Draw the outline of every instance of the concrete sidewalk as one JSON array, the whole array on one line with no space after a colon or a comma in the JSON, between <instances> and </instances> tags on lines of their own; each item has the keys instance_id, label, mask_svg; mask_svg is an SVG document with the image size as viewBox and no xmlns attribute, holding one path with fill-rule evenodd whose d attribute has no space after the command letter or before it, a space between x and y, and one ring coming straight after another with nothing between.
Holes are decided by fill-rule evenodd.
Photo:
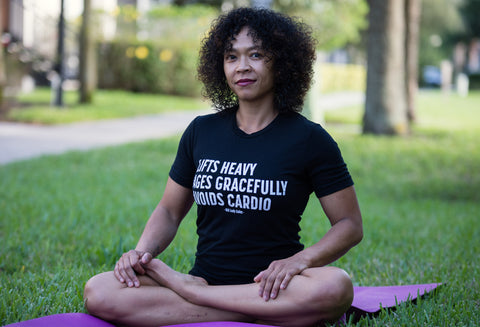
<instances>
[{"instance_id":1,"label":"concrete sidewalk","mask_svg":"<svg viewBox=\"0 0 480 327\"><path fill-rule=\"evenodd\" d=\"M171 136L182 132L197 115L213 112L213 110L205 110L201 111L189 111L129 118L90 122L69 124L57 126L44 126L6 122L0 122L0 164L6 164L12 162L29 159L43 155L58 154L73 150L87 150L106 146L110 146Z\"/></svg>"}]
</instances>

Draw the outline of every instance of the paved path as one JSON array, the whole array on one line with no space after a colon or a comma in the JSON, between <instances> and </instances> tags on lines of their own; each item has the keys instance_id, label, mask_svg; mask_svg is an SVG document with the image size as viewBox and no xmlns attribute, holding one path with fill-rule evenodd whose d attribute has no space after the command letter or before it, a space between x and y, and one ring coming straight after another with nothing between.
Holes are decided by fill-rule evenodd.
<instances>
[{"instance_id":1,"label":"paved path","mask_svg":"<svg viewBox=\"0 0 480 327\"><path fill-rule=\"evenodd\" d=\"M165 137L182 132L196 115L210 112L208 110L200 111L182 112L100 121L54 126L44 126L6 122L0 122L0 164L29 159L48 154L60 154L72 150L85 150L102 147Z\"/></svg>"},{"instance_id":2,"label":"paved path","mask_svg":"<svg viewBox=\"0 0 480 327\"><path fill-rule=\"evenodd\" d=\"M166 137L182 132L196 115L214 112L211 110L201 110L203 111L179 112L119 119L52 126L43 126L27 124L6 122L0 122L0 165L50 154L60 154L72 150L84 150ZM346 92L320 97L317 101L317 107L321 111L335 109L339 107L360 103L364 98L363 93L350 93Z\"/></svg>"}]
</instances>

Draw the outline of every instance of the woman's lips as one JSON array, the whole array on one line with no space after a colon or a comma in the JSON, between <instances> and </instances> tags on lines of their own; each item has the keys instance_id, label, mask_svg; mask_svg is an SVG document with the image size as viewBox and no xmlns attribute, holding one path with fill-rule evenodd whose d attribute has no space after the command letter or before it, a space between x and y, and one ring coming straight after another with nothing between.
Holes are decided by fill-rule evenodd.
<instances>
[{"instance_id":1,"label":"woman's lips","mask_svg":"<svg viewBox=\"0 0 480 327\"><path fill-rule=\"evenodd\" d=\"M256 80L246 79L241 79L236 82L237 85L242 86L247 86L254 83L255 81Z\"/></svg>"}]
</instances>

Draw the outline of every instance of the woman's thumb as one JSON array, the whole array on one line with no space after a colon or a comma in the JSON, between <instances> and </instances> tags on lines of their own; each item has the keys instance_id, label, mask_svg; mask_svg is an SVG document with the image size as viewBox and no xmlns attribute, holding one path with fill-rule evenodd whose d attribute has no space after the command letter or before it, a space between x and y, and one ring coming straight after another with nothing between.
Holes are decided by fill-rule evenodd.
<instances>
[{"instance_id":1,"label":"woman's thumb","mask_svg":"<svg viewBox=\"0 0 480 327\"><path fill-rule=\"evenodd\" d=\"M151 253L147 252L145 252L141 258L142 265L143 264L147 264L151 261L153 257Z\"/></svg>"}]
</instances>

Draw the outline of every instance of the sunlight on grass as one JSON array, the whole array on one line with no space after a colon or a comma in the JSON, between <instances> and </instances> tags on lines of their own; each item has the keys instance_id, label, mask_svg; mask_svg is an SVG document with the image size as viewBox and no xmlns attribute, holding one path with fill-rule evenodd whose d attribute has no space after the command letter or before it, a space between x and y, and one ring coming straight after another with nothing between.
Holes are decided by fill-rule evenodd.
<instances>
[{"instance_id":1,"label":"sunlight on grass","mask_svg":"<svg viewBox=\"0 0 480 327\"><path fill-rule=\"evenodd\" d=\"M391 285L441 282L445 284L435 293L413 304L401 304L395 312L383 312L376 317L363 319L354 326L473 326L480 320L479 307L480 293L478 255L480 251L478 216L480 209L480 149L478 145L480 108L477 93L466 99L436 93L420 94L419 103L419 121L409 137L391 137L365 136L347 131L336 124L343 121L352 123L352 108L336 111L335 124L325 125L338 142L355 182L364 220L364 240L334 264L349 272L355 285ZM41 158L0 166L0 205L2 217L0 221L0 323L4 324L61 312L84 312L82 300L83 285L91 275L113 268L114 263L123 252L134 247L148 217L161 197L179 138L169 139ZM160 256L173 268L186 271L192 266L195 249L195 210L192 210L182 224L174 243ZM307 246L317 242L328 229L329 223L313 195L303 216L301 238Z\"/></svg>"}]
</instances>

